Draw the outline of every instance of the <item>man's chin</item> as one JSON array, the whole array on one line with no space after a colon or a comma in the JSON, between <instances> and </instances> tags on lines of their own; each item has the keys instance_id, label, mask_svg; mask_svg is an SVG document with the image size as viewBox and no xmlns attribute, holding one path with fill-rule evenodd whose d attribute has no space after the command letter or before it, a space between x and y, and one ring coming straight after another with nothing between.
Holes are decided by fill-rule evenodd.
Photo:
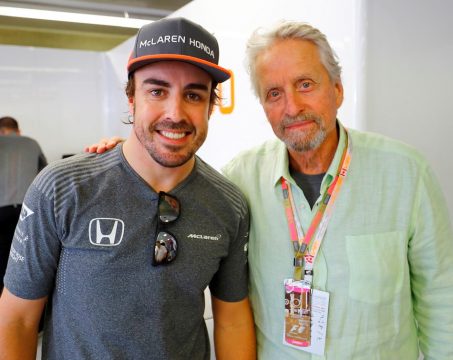
<instances>
[{"instance_id":1,"label":"man's chin","mask_svg":"<svg viewBox=\"0 0 453 360\"><path fill-rule=\"evenodd\" d=\"M321 144L325 141L326 137L324 132L318 132L312 135L301 138L302 137L287 138L283 140L287 147L292 150L298 152L306 152L310 151L315 150L320 147Z\"/></svg>"},{"instance_id":2,"label":"man's chin","mask_svg":"<svg viewBox=\"0 0 453 360\"><path fill-rule=\"evenodd\" d=\"M171 168L176 168L184 165L192 159L193 159L194 155L195 154L173 155L174 154L168 155L162 155L150 154L154 161L158 163L160 165L164 167Z\"/></svg>"}]
</instances>

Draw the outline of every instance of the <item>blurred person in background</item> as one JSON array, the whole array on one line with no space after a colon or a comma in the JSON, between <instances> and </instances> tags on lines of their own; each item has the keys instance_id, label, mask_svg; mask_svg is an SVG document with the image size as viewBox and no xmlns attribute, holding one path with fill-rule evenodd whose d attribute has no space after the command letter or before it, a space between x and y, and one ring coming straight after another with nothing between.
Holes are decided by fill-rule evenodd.
<instances>
[{"instance_id":1,"label":"blurred person in background","mask_svg":"<svg viewBox=\"0 0 453 360\"><path fill-rule=\"evenodd\" d=\"M28 188L40 170L47 165L46 159L38 143L33 139L22 135L17 121L13 117L6 116L0 118L0 275L1 283L0 294L3 288L3 279L8 260L11 244L16 226L20 216L23 199Z\"/></svg>"}]
</instances>

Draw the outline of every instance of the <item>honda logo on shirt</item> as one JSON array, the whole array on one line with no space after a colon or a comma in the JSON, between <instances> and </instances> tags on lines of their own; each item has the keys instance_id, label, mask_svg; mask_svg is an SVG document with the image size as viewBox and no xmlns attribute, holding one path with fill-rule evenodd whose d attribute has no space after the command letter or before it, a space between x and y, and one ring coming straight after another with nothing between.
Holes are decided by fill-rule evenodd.
<instances>
[{"instance_id":1,"label":"honda logo on shirt","mask_svg":"<svg viewBox=\"0 0 453 360\"><path fill-rule=\"evenodd\" d=\"M90 221L89 226L89 235L90 243L97 246L116 246L120 244L122 240L124 232L124 223L122 220L113 218L95 218Z\"/></svg>"}]
</instances>

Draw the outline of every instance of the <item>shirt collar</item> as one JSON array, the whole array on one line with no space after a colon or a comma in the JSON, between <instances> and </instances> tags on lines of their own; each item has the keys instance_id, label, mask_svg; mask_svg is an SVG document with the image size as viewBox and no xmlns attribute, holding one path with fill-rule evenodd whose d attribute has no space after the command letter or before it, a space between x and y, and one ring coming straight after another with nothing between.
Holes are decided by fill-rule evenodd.
<instances>
[{"instance_id":1,"label":"shirt collar","mask_svg":"<svg viewBox=\"0 0 453 360\"><path fill-rule=\"evenodd\" d=\"M321 193L323 193L335 177L345 148L346 146L346 141L347 137L345 129L341 123L337 120L340 135L338 145L333 159L323 179L321 186ZM288 180L291 184L296 185L289 172L289 161L288 152L286 146L282 141L278 140L274 169L274 185L279 185L279 180L283 177Z\"/></svg>"}]
</instances>

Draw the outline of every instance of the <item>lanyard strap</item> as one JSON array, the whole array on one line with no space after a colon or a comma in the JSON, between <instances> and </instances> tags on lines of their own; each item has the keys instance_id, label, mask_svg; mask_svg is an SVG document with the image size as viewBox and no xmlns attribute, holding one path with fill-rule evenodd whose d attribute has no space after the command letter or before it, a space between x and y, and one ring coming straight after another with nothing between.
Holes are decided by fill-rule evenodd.
<instances>
[{"instance_id":1,"label":"lanyard strap","mask_svg":"<svg viewBox=\"0 0 453 360\"><path fill-rule=\"evenodd\" d=\"M347 146L344 151L335 178L322 196L322 200L305 236L304 236L301 224L297 216L297 209L292 194L290 185L284 177L281 178L281 184L283 195L285 213L288 221L288 226L290 234L290 239L293 245L294 253L294 279L298 280L302 279L302 269L304 265L304 256L306 265L305 271L310 275L307 280L311 281L312 268L326 231L333 212L333 206L337 198L347 173L351 159L351 142L348 134L346 131L347 139ZM311 250L306 254L308 246L312 242Z\"/></svg>"}]
</instances>

